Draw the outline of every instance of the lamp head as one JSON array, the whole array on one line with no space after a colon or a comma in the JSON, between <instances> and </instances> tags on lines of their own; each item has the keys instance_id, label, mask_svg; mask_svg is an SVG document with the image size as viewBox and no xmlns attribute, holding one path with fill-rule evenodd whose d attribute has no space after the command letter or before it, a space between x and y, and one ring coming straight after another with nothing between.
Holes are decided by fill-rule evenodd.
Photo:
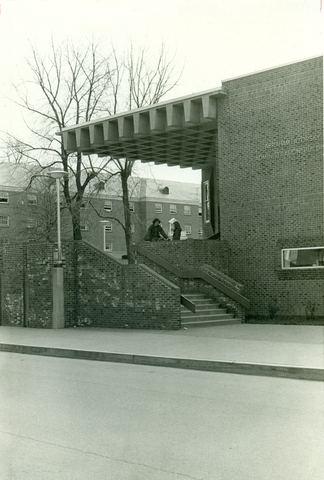
<instances>
[{"instance_id":1,"label":"lamp head","mask_svg":"<svg viewBox=\"0 0 324 480\"><path fill-rule=\"evenodd\" d=\"M68 176L68 173L63 170L49 170L48 173L51 177L56 179L63 178Z\"/></svg>"}]
</instances>

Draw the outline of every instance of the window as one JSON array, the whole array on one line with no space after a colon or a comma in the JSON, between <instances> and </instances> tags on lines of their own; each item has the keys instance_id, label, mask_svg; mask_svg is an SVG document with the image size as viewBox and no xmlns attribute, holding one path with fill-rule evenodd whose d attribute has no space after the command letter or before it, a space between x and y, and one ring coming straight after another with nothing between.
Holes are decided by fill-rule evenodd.
<instances>
[{"instance_id":1,"label":"window","mask_svg":"<svg viewBox=\"0 0 324 480\"><path fill-rule=\"evenodd\" d=\"M82 222L80 225L81 232L82 231L89 231L89 223L87 222Z\"/></svg>"},{"instance_id":2,"label":"window","mask_svg":"<svg viewBox=\"0 0 324 480\"><path fill-rule=\"evenodd\" d=\"M201 228L199 228L199 236L203 236L203 229Z\"/></svg>"},{"instance_id":3,"label":"window","mask_svg":"<svg viewBox=\"0 0 324 480\"><path fill-rule=\"evenodd\" d=\"M34 218L28 218L27 223L27 227L30 228L35 228L37 225L37 220Z\"/></svg>"},{"instance_id":4,"label":"window","mask_svg":"<svg viewBox=\"0 0 324 480\"><path fill-rule=\"evenodd\" d=\"M306 248L290 249L282 249L281 254L282 269L291 269L320 268L318 267L324 268L324 247L304 247Z\"/></svg>"},{"instance_id":5,"label":"window","mask_svg":"<svg viewBox=\"0 0 324 480\"><path fill-rule=\"evenodd\" d=\"M0 227L9 227L9 216L7 215L0 215Z\"/></svg>"},{"instance_id":6,"label":"window","mask_svg":"<svg viewBox=\"0 0 324 480\"><path fill-rule=\"evenodd\" d=\"M134 202L129 202L129 211L131 212L135 212L135 207Z\"/></svg>"},{"instance_id":7,"label":"window","mask_svg":"<svg viewBox=\"0 0 324 480\"><path fill-rule=\"evenodd\" d=\"M110 235L109 235L112 230L112 224L111 222L107 222L104 226L104 251L108 251L109 252L113 251L113 242L111 242L110 237L111 239Z\"/></svg>"},{"instance_id":8,"label":"window","mask_svg":"<svg viewBox=\"0 0 324 480\"><path fill-rule=\"evenodd\" d=\"M27 204L30 205L37 205L37 195L35 194L27 194Z\"/></svg>"},{"instance_id":9,"label":"window","mask_svg":"<svg viewBox=\"0 0 324 480\"><path fill-rule=\"evenodd\" d=\"M105 232L112 232L112 223L111 221L107 221L105 224L104 228L105 230Z\"/></svg>"},{"instance_id":10,"label":"window","mask_svg":"<svg viewBox=\"0 0 324 480\"><path fill-rule=\"evenodd\" d=\"M105 200L104 205L104 210L110 212L112 211L112 201L110 200Z\"/></svg>"},{"instance_id":11,"label":"window","mask_svg":"<svg viewBox=\"0 0 324 480\"><path fill-rule=\"evenodd\" d=\"M202 207L198 207L198 216L200 216L201 218L202 214Z\"/></svg>"},{"instance_id":12,"label":"window","mask_svg":"<svg viewBox=\"0 0 324 480\"><path fill-rule=\"evenodd\" d=\"M104 250L104 251L111 252L113 251L113 242L105 240L107 239L105 237Z\"/></svg>"},{"instance_id":13,"label":"window","mask_svg":"<svg viewBox=\"0 0 324 480\"><path fill-rule=\"evenodd\" d=\"M6 192L1 191L0 194L0 203L9 203L9 194L10 193Z\"/></svg>"},{"instance_id":14,"label":"window","mask_svg":"<svg viewBox=\"0 0 324 480\"><path fill-rule=\"evenodd\" d=\"M3 236L0 240L0 244L5 245L5 244L9 244L10 243L9 241L9 237L5 236Z\"/></svg>"},{"instance_id":15,"label":"window","mask_svg":"<svg viewBox=\"0 0 324 480\"><path fill-rule=\"evenodd\" d=\"M162 204L160 203L155 203L155 212L156 214L161 213L162 213Z\"/></svg>"},{"instance_id":16,"label":"window","mask_svg":"<svg viewBox=\"0 0 324 480\"><path fill-rule=\"evenodd\" d=\"M170 207L170 214L177 214L177 205L171 204Z\"/></svg>"},{"instance_id":17,"label":"window","mask_svg":"<svg viewBox=\"0 0 324 480\"><path fill-rule=\"evenodd\" d=\"M203 203L204 219L205 223L209 223L210 221L210 196L209 181L205 181L203 184Z\"/></svg>"},{"instance_id":18,"label":"window","mask_svg":"<svg viewBox=\"0 0 324 480\"><path fill-rule=\"evenodd\" d=\"M192 234L191 233L191 225L185 225L184 228L185 233L188 235Z\"/></svg>"},{"instance_id":19,"label":"window","mask_svg":"<svg viewBox=\"0 0 324 480\"><path fill-rule=\"evenodd\" d=\"M133 224L131 224L130 229L131 229L131 233L134 234L135 232L135 225Z\"/></svg>"},{"instance_id":20,"label":"window","mask_svg":"<svg viewBox=\"0 0 324 480\"><path fill-rule=\"evenodd\" d=\"M191 206L185 205L184 208L184 215L191 215Z\"/></svg>"}]
</instances>

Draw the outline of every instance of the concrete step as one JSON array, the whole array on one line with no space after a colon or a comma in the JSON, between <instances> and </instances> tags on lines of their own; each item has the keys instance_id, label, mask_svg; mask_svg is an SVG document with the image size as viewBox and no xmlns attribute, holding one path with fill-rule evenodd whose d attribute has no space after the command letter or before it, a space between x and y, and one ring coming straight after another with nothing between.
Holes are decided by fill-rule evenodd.
<instances>
[{"instance_id":1,"label":"concrete step","mask_svg":"<svg viewBox=\"0 0 324 480\"><path fill-rule=\"evenodd\" d=\"M204 320L197 322L191 322L193 321L187 322L181 322L181 327L184 328L195 328L206 327L215 326L240 324L242 322L238 319L234 318L230 319L220 320Z\"/></svg>"},{"instance_id":2,"label":"concrete step","mask_svg":"<svg viewBox=\"0 0 324 480\"><path fill-rule=\"evenodd\" d=\"M189 298L194 298L192 297L199 298L206 298L206 295L201 293L184 293L182 294Z\"/></svg>"},{"instance_id":3,"label":"concrete step","mask_svg":"<svg viewBox=\"0 0 324 480\"><path fill-rule=\"evenodd\" d=\"M200 294L184 294L184 296L194 303L203 305L206 304L210 303L212 304L216 304L216 303L213 299L209 298L204 295Z\"/></svg>"},{"instance_id":4,"label":"concrete step","mask_svg":"<svg viewBox=\"0 0 324 480\"><path fill-rule=\"evenodd\" d=\"M207 314L215 312L220 313L226 313L226 309L218 308L219 307L214 308L211 306L204 308L196 307L196 313L194 313L189 310L185 308L181 308L181 315L189 315L191 316L197 314L204 314L209 315Z\"/></svg>"},{"instance_id":5,"label":"concrete step","mask_svg":"<svg viewBox=\"0 0 324 480\"><path fill-rule=\"evenodd\" d=\"M216 310L214 309L220 310L224 310L224 309L219 307L219 304L215 304L211 303L202 305L197 305L197 303L195 303L196 309L196 311L201 311ZM188 309L182 305L181 308L182 311L187 311Z\"/></svg>"},{"instance_id":6,"label":"concrete step","mask_svg":"<svg viewBox=\"0 0 324 480\"><path fill-rule=\"evenodd\" d=\"M238 318L234 318L233 314L226 313L226 309L220 308L218 304L204 295L200 294L185 294L186 297L195 304L196 309L196 313L193 313L182 305L181 308L181 324L183 328L187 328L222 325L233 324L238 324L242 321Z\"/></svg>"},{"instance_id":7,"label":"concrete step","mask_svg":"<svg viewBox=\"0 0 324 480\"><path fill-rule=\"evenodd\" d=\"M209 320L213 320L224 319L224 320L228 319L232 319L234 318L232 314L220 313L221 314L215 313L207 315L205 315L197 314L193 316L181 317L182 320L191 322Z\"/></svg>"}]
</instances>

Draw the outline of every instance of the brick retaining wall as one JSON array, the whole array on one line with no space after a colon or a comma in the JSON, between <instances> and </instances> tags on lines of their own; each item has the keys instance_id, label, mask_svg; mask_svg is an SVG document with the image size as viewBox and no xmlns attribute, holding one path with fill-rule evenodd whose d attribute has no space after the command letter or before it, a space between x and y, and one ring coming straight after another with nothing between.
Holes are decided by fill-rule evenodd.
<instances>
[{"instance_id":1,"label":"brick retaining wall","mask_svg":"<svg viewBox=\"0 0 324 480\"><path fill-rule=\"evenodd\" d=\"M174 266L187 269L198 268L204 264L208 264L213 266L226 274L228 273L228 244L226 241L214 240L207 241L201 240L189 240L170 242L142 242L140 245L145 248L150 252L155 253L161 258L167 261L171 261Z\"/></svg>"},{"instance_id":2,"label":"brick retaining wall","mask_svg":"<svg viewBox=\"0 0 324 480\"><path fill-rule=\"evenodd\" d=\"M78 252L79 312L78 325L133 328L168 329L175 329L180 328L180 294L178 289L163 282L163 278L159 279L137 265L120 265L113 259L83 242L78 245Z\"/></svg>"},{"instance_id":3,"label":"brick retaining wall","mask_svg":"<svg viewBox=\"0 0 324 480\"><path fill-rule=\"evenodd\" d=\"M157 275L138 265L129 266L120 264L112 258L89 245L83 242L72 242L63 244L63 255L65 259L64 273L65 307L65 327L82 326L125 328L180 329L180 294L178 288ZM23 326L39 328L52 328L52 273L54 246L50 244L25 244L23 245L6 245L0 249L1 295L1 324L11 326Z\"/></svg>"},{"instance_id":4,"label":"brick retaining wall","mask_svg":"<svg viewBox=\"0 0 324 480\"><path fill-rule=\"evenodd\" d=\"M183 271L196 270L204 271L240 293L244 294L243 286L231 279L226 275L228 263L228 247L227 242L223 242L219 240L210 240L206 241L198 240L186 240L188 241L170 242L144 242L139 245L146 250L164 260ZM179 287L182 294L191 293L202 293L211 298L236 316L244 320L245 316L245 308L240 305L237 301L233 300L200 278L181 278L167 269L159 265L143 254L136 252L137 262L144 264ZM218 270L208 269L206 265L210 266Z\"/></svg>"}]
</instances>

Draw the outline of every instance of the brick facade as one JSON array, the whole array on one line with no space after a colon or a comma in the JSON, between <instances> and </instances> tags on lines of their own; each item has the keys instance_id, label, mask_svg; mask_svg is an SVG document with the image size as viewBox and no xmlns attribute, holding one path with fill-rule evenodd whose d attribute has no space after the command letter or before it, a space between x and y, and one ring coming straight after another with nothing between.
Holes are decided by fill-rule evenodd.
<instances>
[{"instance_id":1,"label":"brick facade","mask_svg":"<svg viewBox=\"0 0 324 480\"><path fill-rule=\"evenodd\" d=\"M276 302L279 317L305 317L307 304L313 303L317 317L324 316L324 270L282 272L281 267L281 248L324 246L323 183L323 101L322 58L316 58L252 75L223 82L227 96L218 101L218 132L216 165L214 171L214 180L219 204L220 238L228 242L229 248L228 274L245 285L246 296L252 301L250 315L267 317L270 303Z\"/></svg>"}]
</instances>

